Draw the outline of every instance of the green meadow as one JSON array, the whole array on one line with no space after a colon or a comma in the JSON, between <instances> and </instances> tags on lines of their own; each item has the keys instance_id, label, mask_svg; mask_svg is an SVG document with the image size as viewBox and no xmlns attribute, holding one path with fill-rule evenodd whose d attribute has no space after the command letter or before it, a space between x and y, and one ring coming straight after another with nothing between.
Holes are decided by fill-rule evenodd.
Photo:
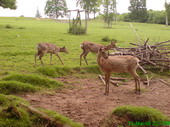
<instances>
[{"instance_id":1,"label":"green meadow","mask_svg":"<svg viewBox=\"0 0 170 127\"><path fill-rule=\"evenodd\" d=\"M80 47L81 43L86 40L107 45L110 42L102 42L102 38L106 36L112 39L117 39L117 46L122 47L128 47L130 42L138 42L135 34L129 23L121 22L117 22L113 24L113 28L111 29L104 28L104 23L101 21L89 21L88 26L88 30L86 35L72 35L67 33L68 29L68 23L62 23L52 20L44 19L46 20L37 20L33 18L16 18L12 17L12 18L1 17L0 20L0 64L1 76L3 72L8 72L31 73L37 73L37 68L41 66L39 59L38 62L38 67L36 68L33 67L34 63L34 55L36 52L36 45L41 42L48 42L53 43L61 47L65 45L69 52L69 54L60 53L61 58L62 58L65 65L61 65L61 64L57 57L53 56L53 65L50 67L54 66L61 67L79 67L79 56L82 51ZM152 24L132 23L140 37L145 40L150 37L150 43L154 43L160 41L164 41L169 39L169 32L170 28L163 25ZM96 66L96 56L90 53L87 57L89 64ZM43 57L43 61L46 67L49 67L50 58L49 53ZM84 61L82 65L86 66Z\"/></svg>"}]
</instances>

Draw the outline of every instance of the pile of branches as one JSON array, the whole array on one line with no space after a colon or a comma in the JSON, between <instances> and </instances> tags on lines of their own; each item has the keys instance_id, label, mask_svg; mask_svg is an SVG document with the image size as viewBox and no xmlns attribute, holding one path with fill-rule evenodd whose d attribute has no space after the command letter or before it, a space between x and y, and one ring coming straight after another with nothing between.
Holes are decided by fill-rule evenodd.
<instances>
[{"instance_id":1,"label":"pile of branches","mask_svg":"<svg viewBox=\"0 0 170 127\"><path fill-rule=\"evenodd\" d=\"M140 60L140 64L141 66L146 65L150 65L155 68L157 68L163 71L165 69L170 69L170 40L162 42L155 43L154 45L150 45L148 44L149 38L142 44L137 44L133 43L129 43L135 47L127 48L117 48L117 52L109 54L110 55L132 55L136 57Z\"/></svg>"}]
</instances>

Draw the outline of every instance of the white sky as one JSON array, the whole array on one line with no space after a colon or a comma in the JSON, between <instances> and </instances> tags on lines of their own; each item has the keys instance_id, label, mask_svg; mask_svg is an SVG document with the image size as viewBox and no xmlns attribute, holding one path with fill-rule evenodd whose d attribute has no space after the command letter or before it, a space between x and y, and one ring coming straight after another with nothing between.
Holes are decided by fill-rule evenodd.
<instances>
[{"instance_id":1,"label":"white sky","mask_svg":"<svg viewBox=\"0 0 170 127\"><path fill-rule=\"evenodd\" d=\"M35 17L36 12L38 7L39 10L41 15L44 17L44 8L47 0L17 0L17 10L4 9L0 7L0 16L15 16L17 17L23 15L26 17ZM164 4L165 0L147 0L147 9L160 10L164 10ZM117 0L117 9L118 13L121 13L128 12L128 6L130 5L129 2L131 0ZM76 0L66 0L68 8L71 9L76 9ZM167 2L170 2L170 0L167 0Z\"/></svg>"}]
</instances>

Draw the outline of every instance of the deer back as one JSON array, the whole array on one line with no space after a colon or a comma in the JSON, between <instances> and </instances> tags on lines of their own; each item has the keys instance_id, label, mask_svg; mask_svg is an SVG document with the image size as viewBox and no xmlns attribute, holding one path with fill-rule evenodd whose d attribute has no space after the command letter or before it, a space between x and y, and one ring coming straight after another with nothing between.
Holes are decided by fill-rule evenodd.
<instances>
[{"instance_id":1,"label":"deer back","mask_svg":"<svg viewBox=\"0 0 170 127\"><path fill-rule=\"evenodd\" d=\"M55 45L50 43L39 43L37 47L38 51L41 51L42 52L55 54L59 52L60 49L58 49L60 48Z\"/></svg>"},{"instance_id":2,"label":"deer back","mask_svg":"<svg viewBox=\"0 0 170 127\"><path fill-rule=\"evenodd\" d=\"M110 56L106 59L103 57L100 58L99 65L102 71L107 72L116 72L118 73L129 72L133 70L136 70L139 64L139 60L135 57L131 56Z\"/></svg>"}]
</instances>

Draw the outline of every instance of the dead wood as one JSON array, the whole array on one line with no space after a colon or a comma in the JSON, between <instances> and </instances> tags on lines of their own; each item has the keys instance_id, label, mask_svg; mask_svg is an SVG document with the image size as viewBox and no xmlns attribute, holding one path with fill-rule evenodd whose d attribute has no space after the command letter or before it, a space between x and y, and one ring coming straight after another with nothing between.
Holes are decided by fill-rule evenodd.
<instances>
[{"instance_id":1,"label":"dead wood","mask_svg":"<svg viewBox=\"0 0 170 127\"><path fill-rule=\"evenodd\" d=\"M127 85L127 84L128 83L122 82L126 80L126 78L116 77L112 77L111 76L110 81L113 85L118 86L118 84ZM105 77L101 75L98 76L102 81L105 86L105 79L104 81Z\"/></svg>"},{"instance_id":2,"label":"dead wood","mask_svg":"<svg viewBox=\"0 0 170 127\"><path fill-rule=\"evenodd\" d=\"M161 82L170 87L170 84L165 81L161 79L160 80Z\"/></svg>"},{"instance_id":3,"label":"dead wood","mask_svg":"<svg viewBox=\"0 0 170 127\"><path fill-rule=\"evenodd\" d=\"M161 69L159 70L166 69L170 69L170 51L170 40L162 42L158 42L153 45L149 45L149 37L143 44L135 43L129 43L135 47L122 48L119 47L115 50L119 51L115 53L111 53L108 55L131 55L136 57L140 60L140 64L141 66L148 65L152 67L159 68ZM142 72L146 73L145 71Z\"/></svg>"},{"instance_id":4,"label":"dead wood","mask_svg":"<svg viewBox=\"0 0 170 127\"><path fill-rule=\"evenodd\" d=\"M105 82L105 81L102 76L103 75L98 75L98 76L102 81L104 85L106 85Z\"/></svg>"},{"instance_id":5,"label":"dead wood","mask_svg":"<svg viewBox=\"0 0 170 127\"><path fill-rule=\"evenodd\" d=\"M125 81L126 79L127 78L117 77L111 77L110 79L114 80L118 80ZM102 78L105 78L103 75Z\"/></svg>"}]
</instances>

